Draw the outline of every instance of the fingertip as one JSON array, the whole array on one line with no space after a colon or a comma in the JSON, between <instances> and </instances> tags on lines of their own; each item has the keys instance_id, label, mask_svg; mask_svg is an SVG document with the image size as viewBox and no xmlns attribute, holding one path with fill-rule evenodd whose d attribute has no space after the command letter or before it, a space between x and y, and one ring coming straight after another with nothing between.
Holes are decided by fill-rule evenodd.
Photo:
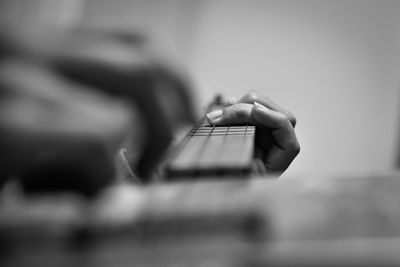
<instances>
[{"instance_id":1,"label":"fingertip","mask_svg":"<svg viewBox=\"0 0 400 267\"><path fill-rule=\"evenodd\" d=\"M252 111L253 116L263 116L261 117L270 116L271 114L271 109L268 108L261 104L257 102L254 102L254 105Z\"/></svg>"},{"instance_id":2,"label":"fingertip","mask_svg":"<svg viewBox=\"0 0 400 267\"><path fill-rule=\"evenodd\" d=\"M259 125L271 128L279 128L285 125L286 121L288 121L287 117L283 114L281 113L268 108L261 104L255 101L254 106L252 112L252 116L254 119Z\"/></svg>"},{"instance_id":3,"label":"fingertip","mask_svg":"<svg viewBox=\"0 0 400 267\"><path fill-rule=\"evenodd\" d=\"M214 124L212 119L207 113L206 115L206 119L209 124L212 125Z\"/></svg>"},{"instance_id":4,"label":"fingertip","mask_svg":"<svg viewBox=\"0 0 400 267\"><path fill-rule=\"evenodd\" d=\"M263 105L257 102L254 102L254 106L259 109L267 110L271 110L270 109Z\"/></svg>"},{"instance_id":5,"label":"fingertip","mask_svg":"<svg viewBox=\"0 0 400 267\"><path fill-rule=\"evenodd\" d=\"M223 114L223 110L222 109L218 109L220 110L217 110L210 112L206 114L206 118L209 124L212 125L217 123L220 118L221 118Z\"/></svg>"},{"instance_id":6,"label":"fingertip","mask_svg":"<svg viewBox=\"0 0 400 267\"><path fill-rule=\"evenodd\" d=\"M229 97L228 103L229 105L233 105L238 103L239 100L235 97L231 97L230 99Z\"/></svg>"}]
</instances>

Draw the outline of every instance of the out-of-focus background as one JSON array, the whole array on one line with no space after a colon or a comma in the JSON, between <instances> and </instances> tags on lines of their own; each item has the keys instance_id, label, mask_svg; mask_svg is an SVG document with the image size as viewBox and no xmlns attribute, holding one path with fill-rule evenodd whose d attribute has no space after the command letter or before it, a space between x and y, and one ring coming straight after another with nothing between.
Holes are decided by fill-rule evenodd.
<instances>
[{"instance_id":1,"label":"out-of-focus background","mask_svg":"<svg viewBox=\"0 0 400 267\"><path fill-rule=\"evenodd\" d=\"M400 1L390 0L351 0L345 1L285 0L123 0L0 0L0 20L18 24L57 24L66 28L84 24L108 29L123 29L128 31L145 33L165 50L180 59L190 75L198 97L199 106L204 106L218 91L227 96L239 97L249 90L255 90L272 98L279 104L291 110L298 117L297 134L303 150L285 174L290 175L315 173L332 174L367 173L396 168L397 156L399 148L400 80Z\"/></svg>"}]
</instances>

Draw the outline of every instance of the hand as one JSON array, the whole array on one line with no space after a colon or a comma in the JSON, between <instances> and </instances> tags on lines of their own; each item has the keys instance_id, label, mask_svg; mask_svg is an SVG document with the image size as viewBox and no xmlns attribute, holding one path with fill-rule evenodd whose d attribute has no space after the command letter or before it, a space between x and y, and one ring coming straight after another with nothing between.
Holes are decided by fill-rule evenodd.
<instances>
[{"instance_id":1,"label":"hand","mask_svg":"<svg viewBox=\"0 0 400 267\"><path fill-rule=\"evenodd\" d=\"M252 124L257 127L256 136L256 146L255 157L261 159L267 170L267 172L280 175L287 169L299 152L300 148L295 132L294 128L296 124L296 119L292 113L284 109L276 104L268 98L254 93L248 93L239 102L223 109L214 111L207 114L208 123L218 125L216 126L231 125Z\"/></svg>"}]
</instances>

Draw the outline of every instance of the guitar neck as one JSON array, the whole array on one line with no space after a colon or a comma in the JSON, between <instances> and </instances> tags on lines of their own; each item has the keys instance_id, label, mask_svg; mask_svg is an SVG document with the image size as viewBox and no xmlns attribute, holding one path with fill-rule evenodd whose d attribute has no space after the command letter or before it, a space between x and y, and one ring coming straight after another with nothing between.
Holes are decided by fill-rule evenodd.
<instances>
[{"instance_id":1,"label":"guitar neck","mask_svg":"<svg viewBox=\"0 0 400 267\"><path fill-rule=\"evenodd\" d=\"M250 173L252 165L254 149L255 130L254 126L212 126L205 124L200 124L193 127L175 151L167 165L166 172L168 179L199 178L233 176L245 176Z\"/></svg>"}]
</instances>

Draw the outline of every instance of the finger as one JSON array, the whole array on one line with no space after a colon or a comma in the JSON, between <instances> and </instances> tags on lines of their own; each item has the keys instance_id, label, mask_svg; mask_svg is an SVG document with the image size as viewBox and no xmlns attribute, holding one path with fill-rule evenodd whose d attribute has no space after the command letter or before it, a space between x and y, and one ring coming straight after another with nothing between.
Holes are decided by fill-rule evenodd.
<instances>
[{"instance_id":1,"label":"finger","mask_svg":"<svg viewBox=\"0 0 400 267\"><path fill-rule=\"evenodd\" d=\"M297 155L299 153L293 153L291 154L287 152L276 146L274 146L270 148L271 149L267 152L264 163L266 168L269 175L275 175L279 176L286 171L286 170L290 165Z\"/></svg>"},{"instance_id":2,"label":"finger","mask_svg":"<svg viewBox=\"0 0 400 267\"><path fill-rule=\"evenodd\" d=\"M272 129L271 133L275 143L268 151L266 158L266 165L268 170L274 172L283 172L290 164L299 152L300 148L293 127L286 116L276 111L267 108L255 102L255 106L252 110L252 115L257 124L261 124L269 127Z\"/></svg>"},{"instance_id":3,"label":"finger","mask_svg":"<svg viewBox=\"0 0 400 267\"><path fill-rule=\"evenodd\" d=\"M229 106L223 109L221 109L211 112L205 115L210 125L214 124L218 126L227 125L253 124L261 128L268 129L273 129L281 127L281 124L286 122L286 123L290 124L287 116L277 111L270 109L259 104L255 101L255 105L244 103L240 103ZM257 120L252 116L253 110L256 105L267 110L268 116L266 116L261 120ZM288 126L292 127L291 125Z\"/></svg>"},{"instance_id":4,"label":"finger","mask_svg":"<svg viewBox=\"0 0 400 267\"><path fill-rule=\"evenodd\" d=\"M254 173L255 176L263 176L267 175L266 165L265 167L264 162L259 159L254 159L252 163L252 169Z\"/></svg>"},{"instance_id":5,"label":"finger","mask_svg":"<svg viewBox=\"0 0 400 267\"><path fill-rule=\"evenodd\" d=\"M297 139L293 127L286 116L276 111L267 108L261 105L256 102L252 110L252 115L257 125L262 125L267 127L271 129L272 135L275 141L278 146L285 150L290 150L293 146L297 144Z\"/></svg>"},{"instance_id":6,"label":"finger","mask_svg":"<svg viewBox=\"0 0 400 267\"><path fill-rule=\"evenodd\" d=\"M286 115L289 119L289 120L293 127L295 127L296 123L296 118L290 111L283 108L278 105L266 96L260 95L254 92L250 92L243 96L239 102L244 103L253 104L256 102L261 104L270 109L277 111Z\"/></svg>"},{"instance_id":7,"label":"finger","mask_svg":"<svg viewBox=\"0 0 400 267\"><path fill-rule=\"evenodd\" d=\"M219 125L217 126L228 125L253 124L255 122L251 115L252 111L253 105L244 103L237 103L239 104L232 105L225 108L208 113L206 117L210 125Z\"/></svg>"}]
</instances>

